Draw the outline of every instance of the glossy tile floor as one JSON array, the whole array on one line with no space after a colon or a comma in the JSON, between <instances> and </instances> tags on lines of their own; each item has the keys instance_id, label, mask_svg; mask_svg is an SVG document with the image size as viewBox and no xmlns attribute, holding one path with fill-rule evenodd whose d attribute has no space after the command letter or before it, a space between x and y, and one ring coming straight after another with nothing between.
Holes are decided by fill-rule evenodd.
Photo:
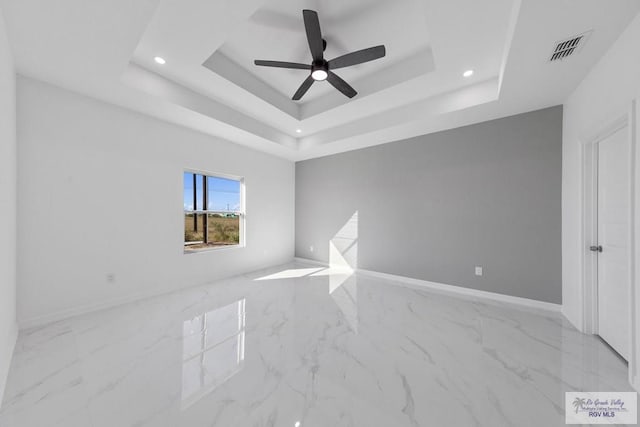
<instances>
[{"instance_id":1,"label":"glossy tile floor","mask_svg":"<svg viewBox=\"0 0 640 427\"><path fill-rule=\"evenodd\" d=\"M340 426L384 427L447 426L564 426L564 391L629 391L625 364L596 338L578 333L558 314L527 311L412 289L369 277L344 274L306 265L292 264L76 318L21 333L19 338L0 415L0 426L23 427L219 426L329 427Z\"/></svg>"}]
</instances>

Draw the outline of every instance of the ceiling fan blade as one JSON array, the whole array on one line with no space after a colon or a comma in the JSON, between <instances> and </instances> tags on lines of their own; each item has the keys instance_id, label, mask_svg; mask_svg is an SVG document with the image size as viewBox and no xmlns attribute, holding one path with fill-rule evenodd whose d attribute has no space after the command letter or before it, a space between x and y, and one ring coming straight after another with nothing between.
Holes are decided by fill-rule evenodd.
<instances>
[{"instance_id":1,"label":"ceiling fan blade","mask_svg":"<svg viewBox=\"0 0 640 427\"><path fill-rule=\"evenodd\" d=\"M254 60L254 64L258 66L274 67L291 69L295 69L310 70L311 66L307 64L294 63L290 62L277 61L265 60Z\"/></svg>"},{"instance_id":2,"label":"ceiling fan blade","mask_svg":"<svg viewBox=\"0 0 640 427\"><path fill-rule=\"evenodd\" d=\"M352 98L358 93L347 83L341 78L333 72L329 71L328 74L327 81L347 97Z\"/></svg>"},{"instance_id":3,"label":"ceiling fan blade","mask_svg":"<svg viewBox=\"0 0 640 427\"><path fill-rule=\"evenodd\" d=\"M314 82L315 81L310 75L302 84L295 93L292 98L295 101L300 100L309 89Z\"/></svg>"},{"instance_id":4,"label":"ceiling fan blade","mask_svg":"<svg viewBox=\"0 0 640 427\"><path fill-rule=\"evenodd\" d=\"M330 69L337 69L375 60L384 57L386 54L386 50L384 44L370 48L364 49L346 54L329 61L329 65Z\"/></svg>"},{"instance_id":5,"label":"ceiling fan blade","mask_svg":"<svg viewBox=\"0 0 640 427\"><path fill-rule=\"evenodd\" d=\"M319 61L323 60L323 43L319 20L317 12L306 9L303 12L303 16L307 38L312 56L314 61Z\"/></svg>"}]
</instances>

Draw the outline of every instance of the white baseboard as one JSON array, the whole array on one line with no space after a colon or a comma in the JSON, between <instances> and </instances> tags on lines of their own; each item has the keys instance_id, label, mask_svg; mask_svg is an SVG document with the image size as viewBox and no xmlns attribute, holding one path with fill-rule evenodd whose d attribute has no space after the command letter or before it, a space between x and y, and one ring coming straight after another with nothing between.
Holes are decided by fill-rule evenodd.
<instances>
[{"instance_id":1,"label":"white baseboard","mask_svg":"<svg viewBox=\"0 0 640 427\"><path fill-rule=\"evenodd\" d=\"M445 284L395 275L366 270L358 269L357 273L363 275L391 281L402 285L414 287L421 289L426 289L448 294L486 300L540 310L549 311L560 313L562 305L542 301L479 290L458 286Z\"/></svg>"},{"instance_id":2,"label":"white baseboard","mask_svg":"<svg viewBox=\"0 0 640 427\"><path fill-rule=\"evenodd\" d=\"M557 313L561 312L561 305L542 301L479 290L458 286L445 284L374 271L361 269L355 269L357 274L368 276L389 281L392 284L413 287L419 289L426 289L450 295L459 296L490 301L532 309L552 312ZM296 257L294 261L304 263L329 267L328 263Z\"/></svg>"},{"instance_id":3,"label":"white baseboard","mask_svg":"<svg viewBox=\"0 0 640 427\"><path fill-rule=\"evenodd\" d=\"M393 284L431 290L447 294L475 298L546 311L561 312L561 305L557 304L473 289L457 286L444 284L390 274L361 269L356 269L356 273L372 277L386 280ZM181 291L188 288L174 289L140 293L93 304L88 304L40 316L19 320L19 329L23 330L38 327L77 316L103 310L146 299ZM303 258L296 257L292 260L296 262L325 267L330 267L329 263ZM200 284L193 287L201 286L205 284Z\"/></svg>"},{"instance_id":4,"label":"white baseboard","mask_svg":"<svg viewBox=\"0 0 640 427\"><path fill-rule=\"evenodd\" d=\"M211 281L203 282L181 288L168 288L141 292L126 296L113 298L102 302L86 304L39 316L36 316L18 320L18 324L19 330L24 330L42 326L74 317L90 313L113 308L121 305L128 304L151 298L167 295L172 293L184 291L188 289L206 285L221 280L227 279L229 277L221 277ZM278 265L282 265L282 262L277 264L259 268L267 268ZM237 275L245 274L248 272L238 270Z\"/></svg>"},{"instance_id":5,"label":"white baseboard","mask_svg":"<svg viewBox=\"0 0 640 427\"><path fill-rule=\"evenodd\" d=\"M68 319L73 317L112 308L122 305L136 302L138 301L179 291L184 289L170 289L166 290L154 291L140 293L118 298L114 298L103 302L83 305L39 316L19 320L18 324L20 330L25 330L43 326L56 322Z\"/></svg>"},{"instance_id":6,"label":"white baseboard","mask_svg":"<svg viewBox=\"0 0 640 427\"><path fill-rule=\"evenodd\" d=\"M325 262L310 259L298 257L294 257L294 261L296 262L308 264L325 267L330 267L330 264Z\"/></svg>"}]
</instances>

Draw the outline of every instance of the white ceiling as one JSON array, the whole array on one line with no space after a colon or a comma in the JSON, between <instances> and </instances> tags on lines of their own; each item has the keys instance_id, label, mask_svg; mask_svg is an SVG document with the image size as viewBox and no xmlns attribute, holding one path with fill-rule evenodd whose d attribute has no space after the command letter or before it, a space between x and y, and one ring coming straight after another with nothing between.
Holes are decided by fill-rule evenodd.
<instances>
[{"instance_id":1,"label":"white ceiling","mask_svg":"<svg viewBox=\"0 0 640 427\"><path fill-rule=\"evenodd\" d=\"M111 0L105 3L82 0L0 0L19 72L112 103L293 160L326 155L560 104L640 10L638 0L355 0L345 1L293 0L187 0ZM305 72L254 67L253 59L271 59L305 63L310 61L301 14L303 7L318 11L329 58L378 44L386 44L388 57L338 72L360 93L350 101L325 82L317 82L300 103L289 99L305 77ZM583 49L576 55L558 63L547 62L555 41L593 29ZM161 67L153 62L153 56L164 56L168 63ZM461 77L466 68L476 70L472 78Z\"/></svg>"}]
</instances>

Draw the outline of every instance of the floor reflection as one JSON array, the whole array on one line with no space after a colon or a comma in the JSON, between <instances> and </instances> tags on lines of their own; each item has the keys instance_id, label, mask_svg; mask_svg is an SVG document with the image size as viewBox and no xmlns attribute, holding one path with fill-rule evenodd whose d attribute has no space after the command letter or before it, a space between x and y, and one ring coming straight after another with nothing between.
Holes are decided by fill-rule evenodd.
<instances>
[{"instance_id":1,"label":"floor reflection","mask_svg":"<svg viewBox=\"0 0 640 427\"><path fill-rule=\"evenodd\" d=\"M183 323L183 357L182 380L182 407L185 409L215 389L242 370L245 358L245 326L246 322L245 307L246 299L241 299L229 305L203 313Z\"/></svg>"},{"instance_id":2,"label":"floor reflection","mask_svg":"<svg viewBox=\"0 0 640 427\"><path fill-rule=\"evenodd\" d=\"M358 312L357 289L357 278L353 275L337 275L331 276L330 287L330 295L342 313L353 332L358 333Z\"/></svg>"}]
</instances>

